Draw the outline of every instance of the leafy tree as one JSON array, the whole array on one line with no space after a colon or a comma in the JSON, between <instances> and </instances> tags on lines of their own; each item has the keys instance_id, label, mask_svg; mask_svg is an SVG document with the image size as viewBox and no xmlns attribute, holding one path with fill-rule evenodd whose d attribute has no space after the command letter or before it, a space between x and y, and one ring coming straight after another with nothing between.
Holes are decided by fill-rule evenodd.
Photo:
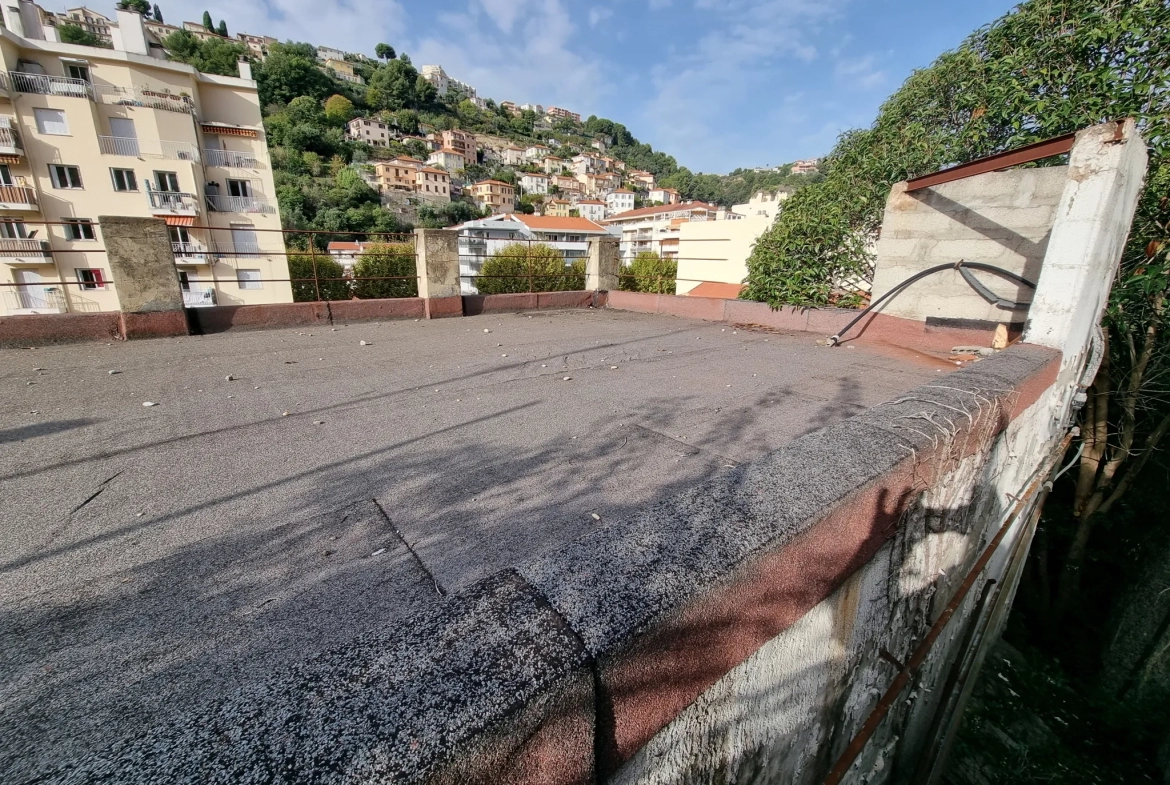
<instances>
[{"instance_id":1,"label":"leafy tree","mask_svg":"<svg viewBox=\"0 0 1170 785\"><path fill-rule=\"evenodd\" d=\"M156 2L153 6L153 17L157 22L161 23L165 23L163 17L160 7Z\"/></svg>"},{"instance_id":2,"label":"leafy tree","mask_svg":"<svg viewBox=\"0 0 1170 785\"><path fill-rule=\"evenodd\" d=\"M228 29L226 23L226 21L221 19L218 26L216 30L217 34L223 37L228 37Z\"/></svg>"},{"instance_id":3,"label":"leafy tree","mask_svg":"<svg viewBox=\"0 0 1170 785\"><path fill-rule=\"evenodd\" d=\"M147 18L151 17L151 4L145 0L121 0L117 4L118 9L133 11Z\"/></svg>"},{"instance_id":4,"label":"leafy tree","mask_svg":"<svg viewBox=\"0 0 1170 785\"><path fill-rule=\"evenodd\" d=\"M395 59L396 55L395 50L390 45L383 43L378 43L375 47L375 53L378 58L384 60L388 60Z\"/></svg>"},{"instance_id":5,"label":"leafy tree","mask_svg":"<svg viewBox=\"0 0 1170 785\"><path fill-rule=\"evenodd\" d=\"M579 290L584 289L584 259L572 266L567 265L561 251L546 244L517 242L507 245L492 254L485 262L474 284L480 294L539 292Z\"/></svg>"},{"instance_id":6,"label":"leafy tree","mask_svg":"<svg viewBox=\"0 0 1170 785\"><path fill-rule=\"evenodd\" d=\"M325 102L324 109L324 119L333 125L342 126L349 122L354 116L354 104L347 98L340 95L333 95Z\"/></svg>"},{"instance_id":7,"label":"leafy tree","mask_svg":"<svg viewBox=\"0 0 1170 785\"><path fill-rule=\"evenodd\" d=\"M323 300L346 300L352 298L351 283L345 279L345 274L343 266L326 254L290 254L288 258L289 276L292 281L294 302L301 302ZM314 276L314 263L316 271Z\"/></svg>"},{"instance_id":8,"label":"leafy tree","mask_svg":"<svg viewBox=\"0 0 1170 785\"><path fill-rule=\"evenodd\" d=\"M102 48L111 48L110 45L91 32L85 30L78 25L66 23L59 25L57 29L62 42L73 44Z\"/></svg>"},{"instance_id":9,"label":"leafy tree","mask_svg":"<svg viewBox=\"0 0 1170 785\"><path fill-rule=\"evenodd\" d=\"M424 228L442 228L452 226L483 217L484 213L479 210L473 203L464 201L454 201L441 205L424 205L419 208L420 226Z\"/></svg>"},{"instance_id":10,"label":"leafy tree","mask_svg":"<svg viewBox=\"0 0 1170 785\"><path fill-rule=\"evenodd\" d=\"M180 29L165 37L162 42L171 59L192 65L201 72L232 76L237 76L239 59L248 55L248 49L244 44L220 39L210 39L202 41L189 31Z\"/></svg>"},{"instance_id":11,"label":"leafy tree","mask_svg":"<svg viewBox=\"0 0 1170 785\"><path fill-rule=\"evenodd\" d=\"M203 13L202 22L203 27L208 31L214 32L213 20L209 12L205 10Z\"/></svg>"},{"instance_id":12,"label":"leafy tree","mask_svg":"<svg viewBox=\"0 0 1170 785\"><path fill-rule=\"evenodd\" d=\"M333 80L316 66L315 52L309 44L274 44L269 47L269 53L265 60L257 64L255 74L262 105L277 104L287 104L299 95L321 100L335 91ZM311 53L306 55L306 46Z\"/></svg>"},{"instance_id":13,"label":"leafy tree","mask_svg":"<svg viewBox=\"0 0 1170 785\"><path fill-rule=\"evenodd\" d=\"M378 89L382 96L382 107L393 110L405 108L416 108L419 104L416 86L421 77L408 60L400 57L389 61L375 71L370 81L370 87ZM421 81L433 90L433 86L423 80Z\"/></svg>"},{"instance_id":14,"label":"leafy tree","mask_svg":"<svg viewBox=\"0 0 1170 785\"><path fill-rule=\"evenodd\" d=\"M416 261L414 246L408 243L379 243L366 247L354 267L354 292L357 297L364 299L404 297L418 297Z\"/></svg>"},{"instance_id":15,"label":"leafy tree","mask_svg":"<svg viewBox=\"0 0 1170 785\"><path fill-rule=\"evenodd\" d=\"M644 251L637 254L633 261L619 275L619 289L629 291L666 294L674 294L676 290L677 261L673 259L661 259L657 253Z\"/></svg>"}]
</instances>

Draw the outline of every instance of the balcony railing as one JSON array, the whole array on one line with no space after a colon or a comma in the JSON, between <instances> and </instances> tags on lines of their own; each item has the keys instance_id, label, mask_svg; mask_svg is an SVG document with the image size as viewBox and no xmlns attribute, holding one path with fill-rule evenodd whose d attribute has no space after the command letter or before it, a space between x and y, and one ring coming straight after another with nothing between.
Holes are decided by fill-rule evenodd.
<instances>
[{"instance_id":1,"label":"balcony railing","mask_svg":"<svg viewBox=\"0 0 1170 785\"><path fill-rule=\"evenodd\" d=\"M261 250L258 243L252 242L235 242L225 241L216 243L216 253L219 257L244 256L253 256L260 255L267 252Z\"/></svg>"},{"instance_id":2,"label":"balcony railing","mask_svg":"<svg viewBox=\"0 0 1170 785\"><path fill-rule=\"evenodd\" d=\"M152 139L141 139L129 137L99 136L99 149L102 154L138 157L148 157L200 162L199 149L192 143Z\"/></svg>"},{"instance_id":3,"label":"balcony railing","mask_svg":"<svg viewBox=\"0 0 1170 785\"><path fill-rule=\"evenodd\" d=\"M257 169L262 167L262 162L254 155L250 153L213 149L204 149L204 156L207 165L235 168Z\"/></svg>"},{"instance_id":4,"label":"balcony railing","mask_svg":"<svg viewBox=\"0 0 1170 785\"><path fill-rule=\"evenodd\" d=\"M16 129L6 126L0 126L0 153L12 155L23 155L24 153L19 134Z\"/></svg>"},{"instance_id":5,"label":"balcony railing","mask_svg":"<svg viewBox=\"0 0 1170 785\"><path fill-rule=\"evenodd\" d=\"M208 208L212 211L217 212L260 213L275 213L275 208L270 199L251 196L239 196L207 195Z\"/></svg>"},{"instance_id":6,"label":"balcony railing","mask_svg":"<svg viewBox=\"0 0 1170 785\"><path fill-rule=\"evenodd\" d=\"M83 97L93 100L94 96L91 84L85 80L56 76L19 72L11 72L12 89L21 93Z\"/></svg>"},{"instance_id":7,"label":"balcony railing","mask_svg":"<svg viewBox=\"0 0 1170 785\"><path fill-rule=\"evenodd\" d=\"M82 97L102 104L144 107L195 115L194 103L190 97L144 87L123 87L111 85L95 85L85 80L58 76L11 71L10 76L13 91L23 93Z\"/></svg>"},{"instance_id":8,"label":"balcony railing","mask_svg":"<svg viewBox=\"0 0 1170 785\"><path fill-rule=\"evenodd\" d=\"M37 200L34 188L24 186L4 185L0 187L0 208L7 209L37 209Z\"/></svg>"},{"instance_id":9,"label":"balcony railing","mask_svg":"<svg viewBox=\"0 0 1170 785\"><path fill-rule=\"evenodd\" d=\"M183 291L184 307L207 307L214 306L216 302L215 290L210 287L205 289L192 289Z\"/></svg>"},{"instance_id":10,"label":"balcony railing","mask_svg":"<svg viewBox=\"0 0 1170 785\"><path fill-rule=\"evenodd\" d=\"M10 289L3 292L5 308L9 311L18 310L33 310L48 312L64 313L67 309L63 294L58 290L44 289L40 291L31 291L31 288L22 288Z\"/></svg>"},{"instance_id":11,"label":"balcony railing","mask_svg":"<svg viewBox=\"0 0 1170 785\"><path fill-rule=\"evenodd\" d=\"M47 257L52 255L49 244L44 240L29 238L0 238L0 256L42 256Z\"/></svg>"},{"instance_id":12,"label":"balcony railing","mask_svg":"<svg viewBox=\"0 0 1170 785\"><path fill-rule=\"evenodd\" d=\"M200 264L205 263L207 258L207 249L197 244L188 242L172 242L172 249L177 263Z\"/></svg>"},{"instance_id":13,"label":"balcony railing","mask_svg":"<svg viewBox=\"0 0 1170 785\"><path fill-rule=\"evenodd\" d=\"M147 191L151 211L194 215L198 209L198 197L194 194L177 192Z\"/></svg>"}]
</instances>

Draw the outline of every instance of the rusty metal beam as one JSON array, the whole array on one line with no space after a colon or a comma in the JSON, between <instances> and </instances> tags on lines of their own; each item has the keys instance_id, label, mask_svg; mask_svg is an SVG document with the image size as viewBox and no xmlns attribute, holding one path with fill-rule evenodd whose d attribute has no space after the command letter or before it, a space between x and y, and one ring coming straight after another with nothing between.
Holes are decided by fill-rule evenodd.
<instances>
[{"instance_id":1,"label":"rusty metal beam","mask_svg":"<svg viewBox=\"0 0 1170 785\"><path fill-rule=\"evenodd\" d=\"M1075 140L1075 134L1068 134L976 160L931 174L909 180L907 184L907 193L984 173L999 170L1069 152Z\"/></svg>"}]
</instances>

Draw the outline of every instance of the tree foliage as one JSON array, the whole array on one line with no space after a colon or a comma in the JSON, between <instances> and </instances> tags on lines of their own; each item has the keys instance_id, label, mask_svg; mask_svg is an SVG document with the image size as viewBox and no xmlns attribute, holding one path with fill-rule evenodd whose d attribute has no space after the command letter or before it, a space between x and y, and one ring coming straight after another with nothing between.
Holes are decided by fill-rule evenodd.
<instances>
[{"instance_id":1,"label":"tree foliage","mask_svg":"<svg viewBox=\"0 0 1170 785\"><path fill-rule=\"evenodd\" d=\"M354 295L362 299L408 297L418 297L418 286L414 245L407 243L380 243L366 247L354 267Z\"/></svg>"},{"instance_id":2,"label":"tree foliage","mask_svg":"<svg viewBox=\"0 0 1170 785\"><path fill-rule=\"evenodd\" d=\"M571 265L567 265L561 251L547 244L518 242L505 246L494 253L486 260L474 284L480 294L520 293L583 290L585 283L585 269L584 260L577 260Z\"/></svg>"},{"instance_id":3,"label":"tree foliage","mask_svg":"<svg viewBox=\"0 0 1170 785\"><path fill-rule=\"evenodd\" d=\"M208 10L204 10L202 18L202 25L207 31L214 32L213 20Z\"/></svg>"},{"instance_id":4,"label":"tree foliage","mask_svg":"<svg viewBox=\"0 0 1170 785\"><path fill-rule=\"evenodd\" d=\"M335 94L327 99L324 105L324 119L331 124L337 126L342 126L349 122L354 116L355 112L353 102L344 96Z\"/></svg>"},{"instance_id":5,"label":"tree foliage","mask_svg":"<svg viewBox=\"0 0 1170 785\"><path fill-rule=\"evenodd\" d=\"M624 291L670 294L676 293L677 260L661 258L657 253L644 251L637 254L629 266L623 268L619 276L619 288Z\"/></svg>"},{"instance_id":6,"label":"tree foliage","mask_svg":"<svg viewBox=\"0 0 1170 785\"><path fill-rule=\"evenodd\" d=\"M395 59L396 55L394 48L386 43L378 43L375 47L375 54L379 59L386 60Z\"/></svg>"},{"instance_id":7,"label":"tree foliage","mask_svg":"<svg viewBox=\"0 0 1170 785\"><path fill-rule=\"evenodd\" d=\"M172 60L189 64L202 72L230 76L239 76L239 58L249 56L249 50L244 44L217 39L202 40L187 30L181 29L170 34L163 39L162 43Z\"/></svg>"},{"instance_id":8,"label":"tree foliage","mask_svg":"<svg viewBox=\"0 0 1170 785\"><path fill-rule=\"evenodd\" d=\"M350 299L352 294L350 281L345 280L344 267L327 254L290 254L288 258L289 276L292 281L293 298L295 302L304 302L322 300L343 300Z\"/></svg>"},{"instance_id":9,"label":"tree foliage","mask_svg":"<svg viewBox=\"0 0 1170 785\"><path fill-rule=\"evenodd\" d=\"M221 19L216 30L217 34L222 37L228 37L228 30L227 26L226 21Z\"/></svg>"},{"instance_id":10,"label":"tree foliage","mask_svg":"<svg viewBox=\"0 0 1170 785\"><path fill-rule=\"evenodd\" d=\"M299 97L308 97L320 101L336 91L334 80L317 67L314 48L308 44L296 44L289 42L284 44L274 44L269 47L269 53L263 62L257 64L254 72L262 106L277 104L284 105Z\"/></svg>"},{"instance_id":11,"label":"tree foliage","mask_svg":"<svg viewBox=\"0 0 1170 785\"><path fill-rule=\"evenodd\" d=\"M121 0L116 6L123 10L133 11L140 14L144 17L149 18L152 12L151 5L147 0Z\"/></svg>"},{"instance_id":12,"label":"tree foliage","mask_svg":"<svg viewBox=\"0 0 1170 785\"><path fill-rule=\"evenodd\" d=\"M111 48L110 45L91 32L85 30L77 24L64 23L59 25L57 29L62 42L67 43L102 48Z\"/></svg>"}]
</instances>

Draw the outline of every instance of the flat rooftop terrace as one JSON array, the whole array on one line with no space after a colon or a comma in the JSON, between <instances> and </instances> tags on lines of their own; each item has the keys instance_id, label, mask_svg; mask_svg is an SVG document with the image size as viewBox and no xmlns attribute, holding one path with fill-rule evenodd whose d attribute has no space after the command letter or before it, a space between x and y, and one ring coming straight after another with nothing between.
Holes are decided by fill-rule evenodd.
<instances>
[{"instance_id":1,"label":"flat rooftop terrace","mask_svg":"<svg viewBox=\"0 0 1170 785\"><path fill-rule=\"evenodd\" d=\"M576 310L234 333L169 340L0 350L0 597L0 782L21 783L102 749L137 728L158 722L441 601L443 596L605 524L618 524L639 509L955 369L943 359L870 347L822 349L812 333L763 332L670 317L610 311Z\"/></svg>"}]
</instances>

